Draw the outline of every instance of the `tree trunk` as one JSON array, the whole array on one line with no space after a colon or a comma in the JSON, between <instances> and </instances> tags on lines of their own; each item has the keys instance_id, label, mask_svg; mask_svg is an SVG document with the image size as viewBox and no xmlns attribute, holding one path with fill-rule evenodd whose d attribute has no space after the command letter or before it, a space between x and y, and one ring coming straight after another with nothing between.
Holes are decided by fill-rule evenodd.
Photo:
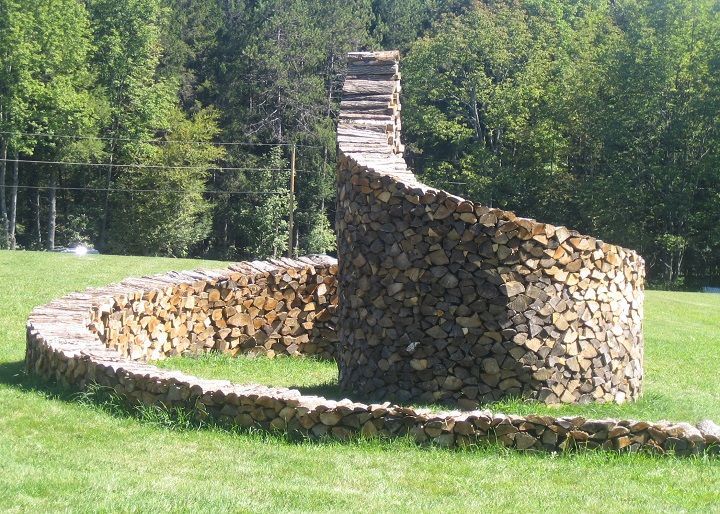
<instances>
[{"instance_id":1,"label":"tree trunk","mask_svg":"<svg viewBox=\"0 0 720 514\"><path fill-rule=\"evenodd\" d=\"M677 280L681 277L682 267L686 246L683 246L679 251L677 259L675 280Z\"/></svg>"},{"instance_id":2,"label":"tree trunk","mask_svg":"<svg viewBox=\"0 0 720 514\"><path fill-rule=\"evenodd\" d=\"M334 55L331 55L331 59L330 66L328 73L328 80L329 84L328 93L328 97L326 115L329 119L332 113L332 98L334 82L334 63L335 65Z\"/></svg>"},{"instance_id":3,"label":"tree trunk","mask_svg":"<svg viewBox=\"0 0 720 514\"><path fill-rule=\"evenodd\" d=\"M34 194L33 204L35 225L35 235L36 237L35 248L39 250L42 249L42 238L41 215L41 208L40 191L39 187L35 189Z\"/></svg>"},{"instance_id":4,"label":"tree trunk","mask_svg":"<svg viewBox=\"0 0 720 514\"><path fill-rule=\"evenodd\" d=\"M56 220L56 198L57 176L57 170L53 169L51 173L51 183L49 191L48 222L47 249L51 251L54 250L55 244Z\"/></svg>"},{"instance_id":5,"label":"tree trunk","mask_svg":"<svg viewBox=\"0 0 720 514\"><path fill-rule=\"evenodd\" d=\"M105 248L107 237L107 228L109 216L110 204L110 191L112 182L112 178L114 151L114 147L111 147L110 160L106 177L106 188L103 209L101 216L101 221L100 234L98 246L100 250L104 250Z\"/></svg>"},{"instance_id":6,"label":"tree trunk","mask_svg":"<svg viewBox=\"0 0 720 514\"><path fill-rule=\"evenodd\" d=\"M471 99L472 121L473 127L475 130L476 136L476 140L479 141L483 139L483 132L481 128L480 114L478 104L477 95L475 87L472 87L471 92Z\"/></svg>"},{"instance_id":7,"label":"tree trunk","mask_svg":"<svg viewBox=\"0 0 720 514\"><path fill-rule=\"evenodd\" d=\"M324 190L322 189L325 185L325 172L328 165L328 150L327 145L322 145L324 146L323 153L323 165L321 169L321 192L320 190L321 202L320 210L324 215L325 211L325 203Z\"/></svg>"},{"instance_id":8,"label":"tree trunk","mask_svg":"<svg viewBox=\"0 0 720 514\"><path fill-rule=\"evenodd\" d=\"M1 162L0 160L0 223L2 226L0 234L0 249L9 247L9 223L6 203L5 190L6 161L7 157L7 141L2 141L2 150L0 153Z\"/></svg>"},{"instance_id":9,"label":"tree trunk","mask_svg":"<svg viewBox=\"0 0 720 514\"><path fill-rule=\"evenodd\" d=\"M229 246L229 228L228 224L227 217L224 218L223 229L223 243L224 255L227 255L227 253Z\"/></svg>"},{"instance_id":10,"label":"tree trunk","mask_svg":"<svg viewBox=\"0 0 720 514\"><path fill-rule=\"evenodd\" d=\"M9 232L9 246L11 250L16 250L16 230L17 208L17 199L19 167L18 154L16 150L14 154L13 170L13 174L11 190Z\"/></svg>"}]
</instances>

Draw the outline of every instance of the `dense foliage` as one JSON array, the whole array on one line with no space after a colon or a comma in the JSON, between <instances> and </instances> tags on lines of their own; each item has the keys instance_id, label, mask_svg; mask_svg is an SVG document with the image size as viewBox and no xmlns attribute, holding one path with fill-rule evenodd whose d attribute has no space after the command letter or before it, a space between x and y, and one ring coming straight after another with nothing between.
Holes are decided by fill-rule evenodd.
<instances>
[{"instance_id":1,"label":"dense foliage","mask_svg":"<svg viewBox=\"0 0 720 514\"><path fill-rule=\"evenodd\" d=\"M715 0L402 0L0 0L0 247L42 248L86 242L113 253L234 258L280 255L288 250L290 145L297 145L297 186L294 209L296 253L333 251L335 120L348 50L398 47L403 52L404 126L409 158L424 181L491 204L598 235L612 242L639 249L646 258L653 281L674 285L718 281L720 274L720 4ZM93 163L97 165L48 164L28 161Z\"/></svg>"}]
</instances>

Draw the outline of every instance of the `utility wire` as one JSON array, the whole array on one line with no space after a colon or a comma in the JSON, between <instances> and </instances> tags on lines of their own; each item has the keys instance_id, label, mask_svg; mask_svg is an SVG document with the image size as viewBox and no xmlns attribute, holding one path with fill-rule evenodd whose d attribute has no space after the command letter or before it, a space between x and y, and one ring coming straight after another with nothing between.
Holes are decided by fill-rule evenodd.
<instances>
[{"instance_id":1,"label":"utility wire","mask_svg":"<svg viewBox=\"0 0 720 514\"><path fill-rule=\"evenodd\" d=\"M0 159L0 162L10 163L14 162L32 164L41 164L62 165L77 166L100 167L131 168L162 169L193 169L213 171L261 171L284 172L290 172L290 168L266 168L244 167L228 167L214 166L192 165L176 166L178 165L158 165L136 164L103 163L81 162L55 161L38 160L13 159ZM296 170L296 171L310 173L310 170Z\"/></svg>"},{"instance_id":2,"label":"utility wire","mask_svg":"<svg viewBox=\"0 0 720 514\"><path fill-rule=\"evenodd\" d=\"M40 190L49 190L53 189L57 190L80 191L105 192L148 192L171 193L191 193L214 194L245 195L261 194L265 195L280 194L286 195L287 191L230 191L208 190L197 191L185 189L146 189L112 188L79 187L57 186L48 186L17 185L18 186L5 186L8 187L15 187L23 189Z\"/></svg>"},{"instance_id":3,"label":"utility wire","mask_svg":"<svg viewBox=\"0 0 720 514\"><path fill-rule=\"evenodd\" d=\"M316 145L297 143L268 143L262 142L258 143L250 142L222 142L200 141L164 140L155 139L149 140L136 139L132 138L92 136L51 134L46 133L0 131L0 135L18 135L32 137L37 137L67 139L86 140L115 141L134 142L152 144L156 143L161 144L191 144L202 145L225 146L264 146L268 147L279 146L289 147L292 146L308 148L325 148L321 145Z\"/></svg>"},{"instance_id":4,"label":"utility wire","mask_svg":"<svg viewBox=\"0 0 720 514\"><path fill-rule=\"evenodd\" d=\"M184 166L171 165L126 164L106 163L57 161L14 159L0 159L0 162L15 162L33 164L42 164L65 165L79 166L100 167L105 167L110 166L120 168L139 168L162 169L194 169L217 170L240 171L289 171L289 169L283 168L266 168L232 167L202 166L204 165L182 165Z\"/></svg>"}]
</instances>

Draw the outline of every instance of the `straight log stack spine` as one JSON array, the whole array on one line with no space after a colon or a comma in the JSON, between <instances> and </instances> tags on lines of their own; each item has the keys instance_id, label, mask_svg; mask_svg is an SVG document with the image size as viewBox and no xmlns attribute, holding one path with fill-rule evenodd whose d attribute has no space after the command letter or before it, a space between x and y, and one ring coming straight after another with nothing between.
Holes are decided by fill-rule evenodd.
<instances>
[{"instance_id":1,"label":"straight log stack spine","mask_svg":"<svg viewBox=\"0 0 720 514\"><path fill-rule=\"evenodd\" d=\"M338 127L339 148L337 218L340 294L338 320L340 383L344 391L392 400L451 403L467 409L511 395L534 398L548 403L621 402L639 397L643 375L643 339L642 334L644 261L636 253L566 229L493 209L421 184L405 164L400 136L400 83L397 52L351 54Z\"/></svg>"}]
</instances>

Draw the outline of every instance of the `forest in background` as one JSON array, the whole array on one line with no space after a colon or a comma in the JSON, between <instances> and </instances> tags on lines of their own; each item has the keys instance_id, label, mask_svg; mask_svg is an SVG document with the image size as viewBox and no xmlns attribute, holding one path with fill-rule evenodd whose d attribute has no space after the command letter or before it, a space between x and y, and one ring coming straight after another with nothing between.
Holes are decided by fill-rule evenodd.
<instances>
[{"instance_id":1,"label":"forest in background","mask_svg":"<svg viewBox=\"0 0 720 514\"><path fill-rule=\"evenodd\" d=\"M234 260L287 253L291 147L296 147L295 254L333 252L335 128L347 52L365 49L401 49L403 135L410 164L425 182L491 205L599 236L607 241L636 249L645 257L652 282L669 287L708 285L720 281L720 2L713 0L0 0L0 248L49 249L83 242L105 253L208 257Z\"/></svg>"}]
</instances>

